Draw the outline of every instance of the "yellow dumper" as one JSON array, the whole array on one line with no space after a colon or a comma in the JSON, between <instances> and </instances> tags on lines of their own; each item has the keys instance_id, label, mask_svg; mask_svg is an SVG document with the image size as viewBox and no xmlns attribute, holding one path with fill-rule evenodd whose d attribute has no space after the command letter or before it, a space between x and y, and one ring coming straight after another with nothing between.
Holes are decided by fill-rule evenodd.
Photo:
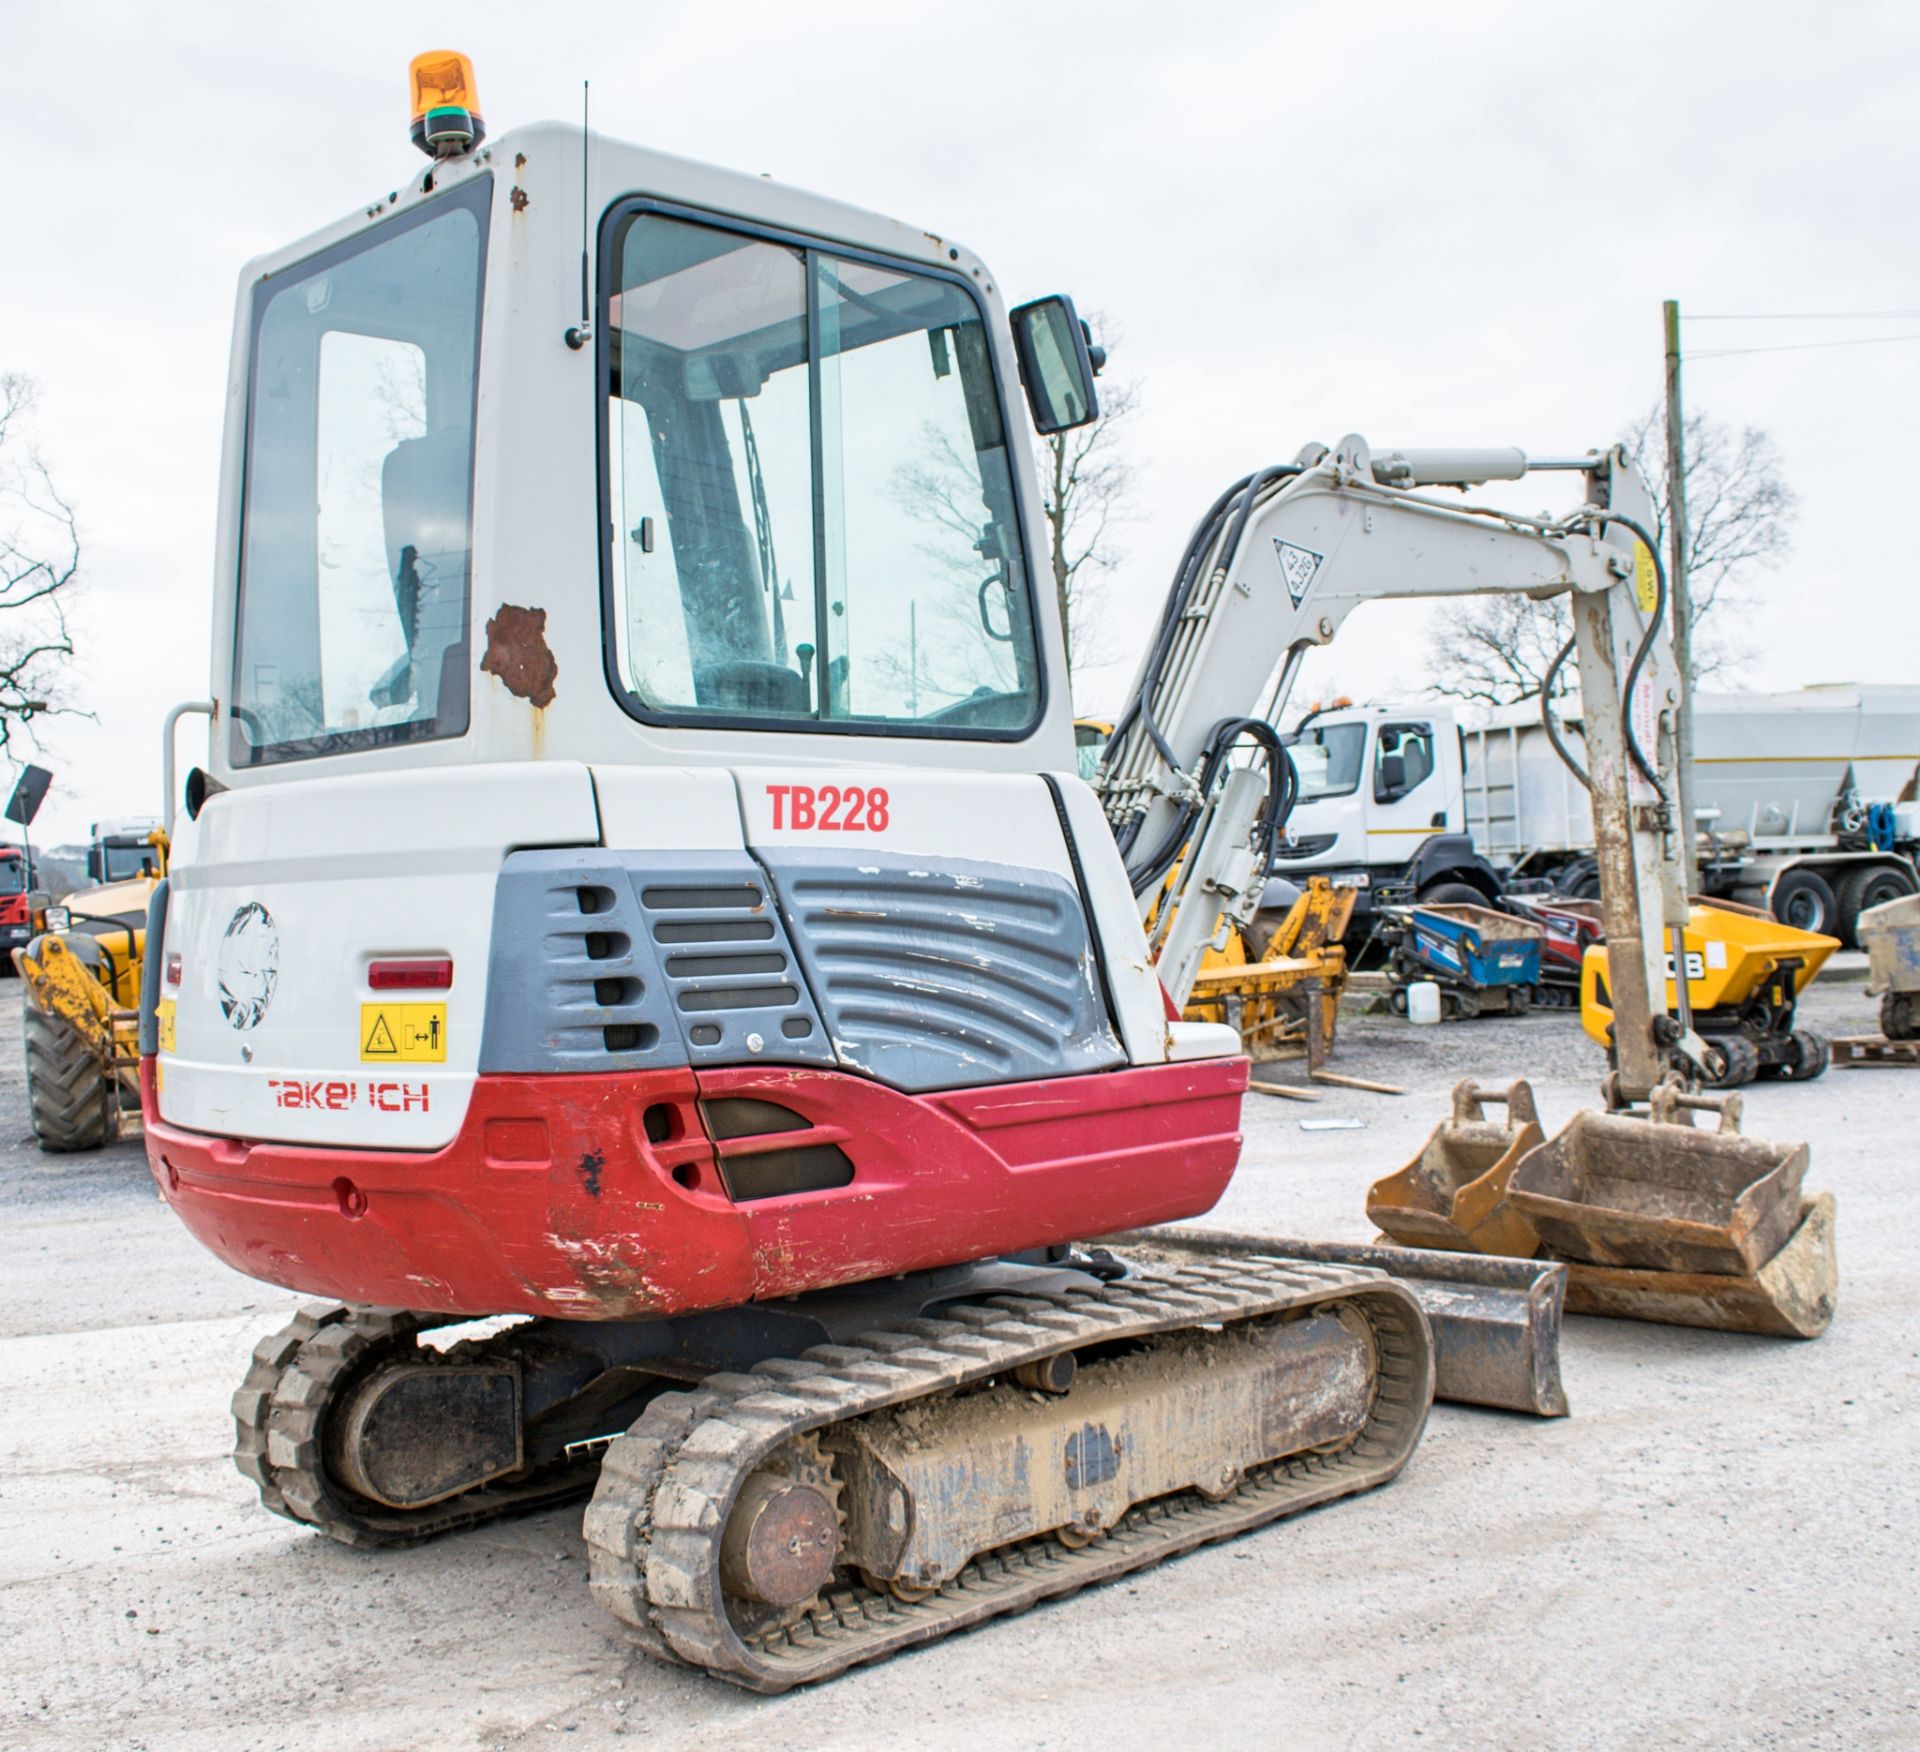
<instances>
[{"instance_id":1,"label":"yellow dumper","mask_svg":"<svg viewBox=\"0 0 1920 1752\"><path fill-rule=\"evenodd\" d=\"M1695 899L1683 937L1687 973L1685 1003L1695 1030L1718 1052L1723 1067L1711 1086L1732 1089L1762 1076L1793 1081L1819 1078L1829 1062L1828 1042L1818 1033L1794 1027L1797 999L1840 943L1838 939L1785 926L1761 910L1726 901ZM1581 984L1581 1018L1586 1033L1611 1050L1613 1016L1605 945L1595 945L1584 954ZM1669 1011L1682 1011L1669 955L1666 1000Z\"/></svg>"}]
</instances>

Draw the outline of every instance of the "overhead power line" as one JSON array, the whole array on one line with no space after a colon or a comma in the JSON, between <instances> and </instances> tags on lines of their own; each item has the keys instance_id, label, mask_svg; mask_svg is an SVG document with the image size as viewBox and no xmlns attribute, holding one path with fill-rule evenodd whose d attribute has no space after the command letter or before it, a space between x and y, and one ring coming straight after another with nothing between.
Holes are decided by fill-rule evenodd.
<instances>
[{"instance_id":1,"label":"overhead power line","mask_svg":"<svg viewBox=\"0 0 1920 1752\"><path fill-rule=\"evenodd\" d=\"M1738 348L1710 349L1688 352L1685 356L1692 360L1700 360L1776 352L1903 343L1920 341L1920 332L1901 335L1859 338Z\"/></svg>"},{"instance_id":2,"label":"overhead power line","mask_svg":"<svg viewBox=\"0 0 1920 1752\"><path fill-rule=\"evenodd\" d=\"M1690 323L1716 321L1736 322L1747 321L1839 321L1862 320L1900 320L1920 318L1920 309L1881 311L1772 313L1740 313L1688 314L1685 320Z\"/></svg>"}]
</instances>

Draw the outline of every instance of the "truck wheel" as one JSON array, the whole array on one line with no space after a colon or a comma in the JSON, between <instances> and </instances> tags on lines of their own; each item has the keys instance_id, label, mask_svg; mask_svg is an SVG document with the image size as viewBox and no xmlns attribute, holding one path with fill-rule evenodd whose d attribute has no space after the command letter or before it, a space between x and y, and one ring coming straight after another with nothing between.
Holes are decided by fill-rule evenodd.
<instances>
[{"instance_id":1,"label":"truck wheel","mask_svg":"<svg viewBox=\"0 0 1920 1752\"><path fill-rule=\"evenodd\" d=\"M1394 1015L1403 1017L1407 1015L1409 1003L1407 989L1402 986L1395 986L1389 993L1389 1008Z\"/></svg>"},{"instance_id":2,"label":"truck wheel","mask_svg":"<svg viewBox=\"0 0 1920 1752\"><path fill-rule=\"evenodd\" d=\"M1847 873L1836 888L1839 907L1838 936L1847 948L1858 948L1857 923L1861 912L1914 893L1915 885L1911 877L1896 865L1865 866Z\"/></svg>"},{"instance_id":3,"label":"truck wheel","mask_svg":"<svg viewBox=\"0 0 1920 1752\"><path fill-rule=\"evenodd\" d=\"M26 1078L33 1131L42 1151L59 1153L99 1148L115 1140L118 1131L114 1094L110 1079L86 1040L66 1022L27 1004L24 1021Z\"/></svg>"},{"instance_id":4,"label":"truck wheel","mask_svg":"<svg viewBox=\"0 0 1920 1752\"><path fill-rule=\"evenodd\" d=\"M1902 992L1889 992L1882 996L1880 1008L1880 1024L1883 1035L1890 1039L1906 1040L1920 1039L1920 993Z\"/></svg>"},{"instance_id":5,"label":"truck wheel","mask_svg":"<svg viewBox=\"0 0 1920 1752\"><path fill-rule=\"evenodd\" d=\"M1829 1043L1825 1037L1811 1030L1795 1030L1790 1038L1794 1056L1778 1069L1782 1081L1812 1081L1825 1073L1830 1059Z\"/></svg>"},{"instance_id":6,"label":"truck wheel","mask_svg":"<svg viewBox=\"0 0 1920 1752\"><path fill-rule=\"evenodd\" d=\"M1709 1079L1709 1086L1718 1089L1732 1089L1751 1083L1759 1073L1760 1061L1758 1050L1743 1034L1728 1034L1711 1037L1707 1043L1721 1055L1724 1068L1719 1076Z\"/></svg>"},{"instance_id":7,"label":"truck wheel","mask_svg":"<svg viewBox=\"0 0 1920 1752\"><path fill-rule=\"evenodd\" d=\"M1826 935L1837 935L1838 906L1832 887L1814 870L1796 867L1780 876L1773 890L1772 913L1778 921L1796 929Z\"/></svg>"},{"instance_id":8,"label":"truck wheel","mask_svg":"<svg viewBox=\"0 0 1920 1752\"><path fill-rule=\"evenodd\" d=\"M1573 861L1555 873L1554 882L1558 892L1569 899L1596 900L1600 898L1601 888L1596 861L1591 858L1581 858Z\"/></svg>"},{"instance_id":9,"label":"truck wheel","mask_svg":"<svg viewBox=\"0 0 1920 1752\"><path fill-rule=\"evenodd\" d=\"M1518 985L1510 989L1509 998L1510 1013L1516 1016L1526 1015L1532 1006L1535 988L1525 985Z\"/></svg>"},{"instance_id":10,"label":"truck wheel","mask_svg":"<svg viewBox=\"0 0 1920 1752\"><path fill-rule=\"evenodd\" d=\"M1441 880L1424 887L1416 897L1418 902L1435 905L1450 905L1461 904L1485 907L1491 904L1486 894L1470 884L1461 881Z\"/></svg>"}]
</instances>

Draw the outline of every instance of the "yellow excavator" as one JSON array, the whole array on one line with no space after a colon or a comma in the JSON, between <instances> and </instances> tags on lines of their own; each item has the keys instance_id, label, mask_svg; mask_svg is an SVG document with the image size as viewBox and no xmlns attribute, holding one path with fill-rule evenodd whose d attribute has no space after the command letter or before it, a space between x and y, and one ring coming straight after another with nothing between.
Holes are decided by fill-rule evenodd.
<instances>
[{"instance_id":1,"label":"yellow excavator","mask_svg":"<svg viewBox=\"0 0 1920 1752\"><path fill-rule=\"evenodd\" d=\"M22 983L26 1079L33 1132L43 1151L68 1152L102 1147L137 1129L140 1104L138 1081L138 1006L142 978L146 915L150 896L167 871L168 839L158 826L100 823L95 828L87 862L91 884L36 912L34 936L10 954Z\"/></svg>"}]
</instances>

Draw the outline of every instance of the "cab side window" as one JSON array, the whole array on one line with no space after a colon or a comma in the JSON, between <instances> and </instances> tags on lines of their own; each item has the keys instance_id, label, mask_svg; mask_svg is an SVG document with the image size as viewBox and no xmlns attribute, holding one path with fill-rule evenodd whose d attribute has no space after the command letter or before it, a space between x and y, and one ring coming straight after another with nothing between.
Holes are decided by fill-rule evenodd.
<instances>
[{"instance_id":1,"label":"cab side window","mask_svg":"<svg viewBox=\"0 0 1920 1752\"><path fill-rule=\"evenodd\" d=\"M1382 725L1377 734L1374 770L1374 800L1388 804L1407 795L1432 775L1435 765L1431 724L1393 723Z\"/></svg>"}]
</instances>

